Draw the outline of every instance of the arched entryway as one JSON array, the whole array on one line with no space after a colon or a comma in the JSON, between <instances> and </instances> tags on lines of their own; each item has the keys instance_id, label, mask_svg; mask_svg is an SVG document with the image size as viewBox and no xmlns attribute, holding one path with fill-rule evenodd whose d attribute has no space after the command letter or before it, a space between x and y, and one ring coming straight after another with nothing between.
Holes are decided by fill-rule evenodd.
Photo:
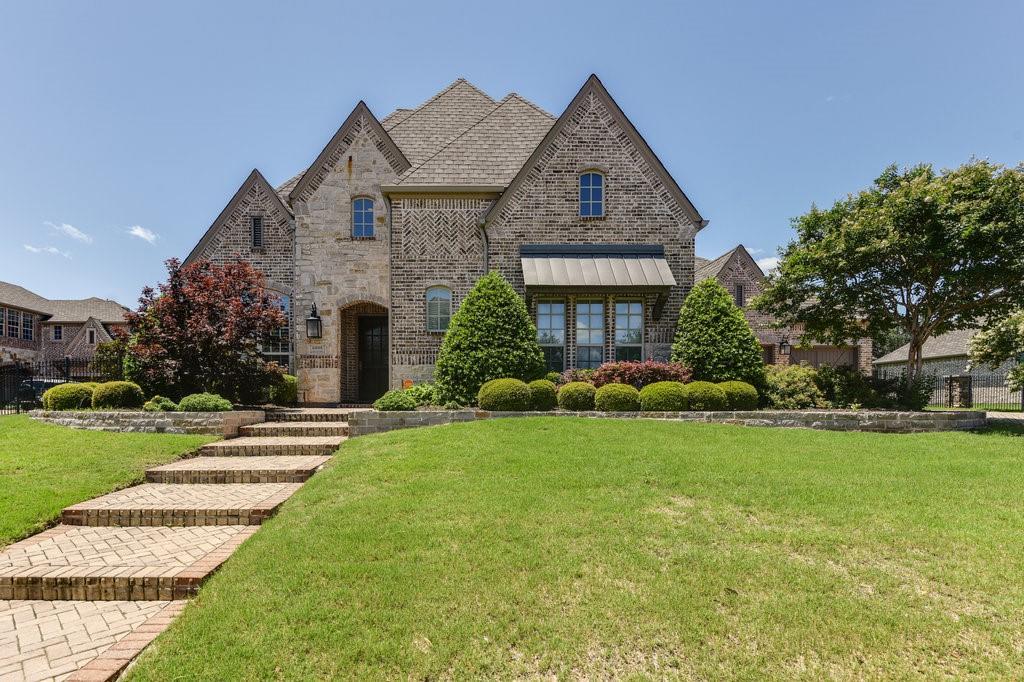
<instances>
[{"instance_id":1,"label":"arched entryway","mask_svg":"<svg viewBox=\"0 0 1024 682\"><path fill-rule=\"evenodd\" d=\"M389 378L388 312L386 307L376 302L363 300L349 303L339 308L340 341L341 399L343 403L371 403L387 390Z\"/></svg>"}]
</instances>

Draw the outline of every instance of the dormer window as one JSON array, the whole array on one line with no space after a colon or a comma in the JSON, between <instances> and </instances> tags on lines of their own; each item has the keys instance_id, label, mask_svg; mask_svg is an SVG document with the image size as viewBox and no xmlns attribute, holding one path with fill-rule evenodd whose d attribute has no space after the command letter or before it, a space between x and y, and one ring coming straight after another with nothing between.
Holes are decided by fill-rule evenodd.
<instances>
[{"instance_id":1,"label":"dormer window","mask_svg":"<svg viewBox=\"0 0 1024 682\"><path fill-rule=\"evenodd\" d=\"M604 177L600 172L590 171L580 175L579 182L579 194L580 216L585 218L592 217L604 217L603 201L604 197Z\"/></svg>"},{"instance_id":2,"label":"dormer window","mask_svg":"<svg viewBox=\"0 0 1024 682\"><path fill-rule=\"evenodd\" d=\"M352 236L355 238L374 238L374 203L372 199L363 197L354 199L352 203Z\"/></svg>"},{"instance_id":3,"label":"dormer window","mask_svg":"<svg viewBox=\"0 0 1024 682\"><path fill-rule=\"evenodd\" d=\"M251 239L253 248L262 248L264 245L263 222L262 216L251 216Z\"/></svg>"}]
</instances>

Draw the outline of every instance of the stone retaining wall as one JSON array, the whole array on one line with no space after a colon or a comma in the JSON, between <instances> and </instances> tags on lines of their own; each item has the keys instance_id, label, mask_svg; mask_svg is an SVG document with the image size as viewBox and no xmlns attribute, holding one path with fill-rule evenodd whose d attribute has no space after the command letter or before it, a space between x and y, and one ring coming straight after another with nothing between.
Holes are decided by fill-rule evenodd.
<instances>
[{"instance_id":1,"label":"stone retaining wall","mask_svg":"<svg viewBox=\"0 0 1024 682\"><path fill-rule=\"evenodd\" d=\"M135 411L60 411L32 410L29 415L36 420L79 429L124 432L140 432L217 435L227 438L238 436L239 427L263 422L266 414L261 410L244 410L225 412L157 412Z\"/></svg>"},{"instance_id":2,"label":"stone retaining wall","mask_svg":"<svg viewBox=\"0 0 1024 682\"><path fill-rule=\"evenodd\" d=\"M840 410L789 411L645 412L567 412L563 411L543 412L494 412L468 409L455 411L428 411L388 412L366 411L354 412L347 418L352 437L393 430L496 418L542 416L598 418L628 418L725 423L749 426L766 426L845 431L861 431L895 433L930 432L979 428L986 424L985 412L962 411L928 412L862 411Z\"/></svg>"}]
</instances>

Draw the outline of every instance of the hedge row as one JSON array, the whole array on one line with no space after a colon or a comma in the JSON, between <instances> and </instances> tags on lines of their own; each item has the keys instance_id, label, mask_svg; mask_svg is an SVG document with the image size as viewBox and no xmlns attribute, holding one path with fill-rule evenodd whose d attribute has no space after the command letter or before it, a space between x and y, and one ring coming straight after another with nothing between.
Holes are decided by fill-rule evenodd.
<instances>
[{"instance_id":1,"label":"hedge row","mask_svg":"<svg viewBox=\"0 0 1024 682\"><path fill-rule=\"evenodd\" d=\"M131 410L140 408L146 411L226 411L232 410L232 403L218 395L205 393L186 396L177 405L170 399L156 395L147 402L141 389L136 383L125 381L114 381L105 383L87 382L80 383L72 382L57 385L47 390L42 397L43 409L60 411L86 409L109 410L127 409Z\"/></svg>"}]
</instances>

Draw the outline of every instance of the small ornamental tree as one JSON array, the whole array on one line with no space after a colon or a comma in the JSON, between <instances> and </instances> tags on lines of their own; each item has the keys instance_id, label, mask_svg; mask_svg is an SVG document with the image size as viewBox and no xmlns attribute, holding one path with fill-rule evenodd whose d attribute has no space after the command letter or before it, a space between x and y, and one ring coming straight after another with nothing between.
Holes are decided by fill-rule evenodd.
<instances>
[{"instance_id":1,"label":"small ornamental tree","mask_svg":"<svg viewBox=\"0 0 1024 682\"><path fill-rule=\"evenodd\" d=\"M215 393L235 401L248 402L262 399L269 387L279 382L283 370L275 364L265 362L260 355L260 344L287 322L273 294L265 289L263 275L250 264L242 260L220 265L201 260L183 266L176 258L166 261L169 279L155 290L148 286L143 290L138 310L125 315L133 334L126 346L124 365L126 378L140 384L148 395L158 393L176 398L195 393Z\"/></svg>"},{"instance_id":2,"label":"small ornamental tree","mask_svg":"<svg viewBox=\"0 0 1024 682\"><path fill-rule=\"evenodd\" d=\"M1024 310L1020 310L987 326L972 338L970 350L971 362L995 368L1010 360L1018 361L1010 370L1007 376L1007 386L1014 391L1024 390Z\"/></svg>"},{"instance_id":3,"label":"small ornamental tree","mask_svg":"<svg viewBox=\"0 0 1024 682\"><path fill-rule=\"evenodd\" d=\"M527 381L542 375L544 367L543 355L536 339L536 328L531 320L523 300L499 273L492 271L480 278L452 317L439 352L434 374L439 402L469 404L475 401L479 389L485 382L499 378L513 378Z\"/></svg>"},{"instance_id":4,"label":"small ornamental tree","mask_svg":"<svg viewBox=\"0 0 1024 682\"><path fill-rule=\"evenodd\" d=\"M741 310L727 291L715 278L709 278L695 285L681 307L676 337L672 349L672 360L692 369L692 380L718 383L733 380L743 381L756 386L763 384L764 367L762 349Z\"/></svg>"}]
</instances>

